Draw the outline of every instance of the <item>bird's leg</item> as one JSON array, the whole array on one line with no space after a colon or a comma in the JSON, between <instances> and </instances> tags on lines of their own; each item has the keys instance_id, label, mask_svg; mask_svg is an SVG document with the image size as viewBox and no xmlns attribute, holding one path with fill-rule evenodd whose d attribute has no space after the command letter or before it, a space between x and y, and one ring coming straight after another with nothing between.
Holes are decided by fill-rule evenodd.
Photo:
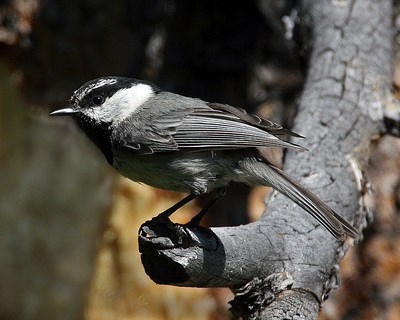
<instances>
[{"instance_id":1,"label":"bird's leg","mask_svg":"<svg viewBox=\"0 0 400 320\"><path fill-rule=\"evenodd\" d=\"M145 222L139 229L139 237L142 242L142 245L152 245L156 247L170 248L174 246L191 245L197 241L193 236L193 232L189 232L188 227L197 228L201 220L207 211L220 199L225 195L225 188L221 188L212 194L212 198L208 204L193 218L185 225L176 224L169 220L169 216L177 210L198 196L197 194L190 194L171 207L149 221Z\"/></svg>"},{"instance_id":2,"label":"bird's leg","mask_svg":"<svg viewBox=\"0 0 400 320\"><path fill-rule=\"evenodd\" d=\"M186 222L185 227L193 228L198 227L202 219L209 209L213 206L221 199L225 196L226 192L226 188L221 188L214 192L211 200L207 203L205 207L203 207L199 213L195 216L187 223Z\"/></svg>"},{"instance_id":3,"label":"bird's leg","mask_svg":"<svg viewBox=\"0 0 400 320\"><path fill-rule=\"evenodd\" d=\"M155 219L163 221L167 220L171 214L172 214L180 208L198 196L192 193L187 196L169 208L158 215Z\"/></svg>"},{"instance_id":4,"label":"bird's leg","mask_svg":"<svg viewBox=\"0 0 400 320\"><path fill-rule=\"evenodd\" d=\"M186 204L198 196L192 193L187 196L169 208L150 220L145 222L139 229L139 236L145 239L157 239L161 238L166 239L174 239L174 242L178 243L182 243L185 234L181 225L175 224L169 219L169 216ZM155 245L160 246L160 243L156 242ZM170 246L169 242L168 244L163 244L166 246Z\"/></svg>"}]
</instances>

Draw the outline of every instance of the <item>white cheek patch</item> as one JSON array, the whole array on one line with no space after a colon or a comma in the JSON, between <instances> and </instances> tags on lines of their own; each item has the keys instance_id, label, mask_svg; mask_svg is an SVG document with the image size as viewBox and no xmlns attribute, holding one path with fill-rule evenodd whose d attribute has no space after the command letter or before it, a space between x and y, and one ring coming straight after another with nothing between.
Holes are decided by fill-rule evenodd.
<instances>
[{"instance_id":1,"label":"white cheek patch","mask_svg":"<svg viewBox=\"0 0 400 320\"><path fill-rule=\"evenodd\" d=\"M143 104L149 99L155 95L153 89L148 84L137 84L132 87L120 90L106 100L101 106L92 108L86 110L86 113L96 121L101 122L107 122L112 123L113 126L128 118Z\"/></svg>"}]
</instances>

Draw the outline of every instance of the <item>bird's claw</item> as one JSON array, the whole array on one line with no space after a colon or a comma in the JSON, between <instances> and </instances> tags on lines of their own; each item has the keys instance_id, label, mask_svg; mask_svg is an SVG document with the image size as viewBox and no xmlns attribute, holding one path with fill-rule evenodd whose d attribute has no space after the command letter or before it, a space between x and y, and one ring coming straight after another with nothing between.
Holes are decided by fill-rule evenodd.
<instances>
[{"instance_id":1,"label":"bird's claw","mask_svg":"<svg viewBox=\"0 0 400 320\"><path fill-rule=\"evenodd\" d=\"M194 235L188 228L186 225L183 225L174 223L168 218L160 217L158 216L146 222L139 228L139 238L142 243L148 246L154 246L158 248L167 249L177 247L189 247L194 245L192 244L197 243Z\"/></svg>"}]
</instances>

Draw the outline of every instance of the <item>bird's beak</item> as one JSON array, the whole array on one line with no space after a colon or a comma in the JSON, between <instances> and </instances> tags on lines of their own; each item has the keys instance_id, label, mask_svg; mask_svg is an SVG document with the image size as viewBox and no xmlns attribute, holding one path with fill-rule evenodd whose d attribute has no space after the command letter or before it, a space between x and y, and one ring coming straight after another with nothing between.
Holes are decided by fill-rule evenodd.
<instances>
[{"instance_id":1,"label":"bird's beak","mask_svg":"<svg viewBox=\"0 0 400 320\"><path fill-rule=\"evenodd\" d=\"M62 109L56 110L54 111L49 114L51 116L65 116L72 115L78 113L78 111L69 107L67 107Z\"/></svg>"}]
</instances>

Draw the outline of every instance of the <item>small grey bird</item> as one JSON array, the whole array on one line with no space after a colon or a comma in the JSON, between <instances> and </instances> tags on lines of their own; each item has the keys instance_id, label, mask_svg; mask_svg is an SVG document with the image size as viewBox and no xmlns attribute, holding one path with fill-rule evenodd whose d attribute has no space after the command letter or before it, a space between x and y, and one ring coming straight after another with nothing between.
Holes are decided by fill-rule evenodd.
<instances>
[{"instance_id":1,"label":"small grey bird","mask_svg":"<svg viewBox=\"0 0 400 320\"><path fill-rule=\"evenodd\" d=\"M357 239L358 234L351 224L335 212L315 195L288 176L261 156L257 147L279 147L295 149L305 149L300 146L284 140L283 136L290 135L296 137L301 137L271 121L247 113L243 110L225 104L213 103L168 92L160 91L155 85L138 79L109 76L100 78L88 82L72 94L68 107L55 111L49 114L72 116L90 139L103 153L108 162L123 175L132 180L144 183L158 188L188 193L187 197L157 216L164 220L179 208L199 195L206 193L214 193L214 199L191 221L191 225L197 225L209 207L219 199L231 181L241 182L250 185L264 185L272 187L292 200L310 214L334 236L343 240L347 235Z\"/></svg>"}]
</instances>

